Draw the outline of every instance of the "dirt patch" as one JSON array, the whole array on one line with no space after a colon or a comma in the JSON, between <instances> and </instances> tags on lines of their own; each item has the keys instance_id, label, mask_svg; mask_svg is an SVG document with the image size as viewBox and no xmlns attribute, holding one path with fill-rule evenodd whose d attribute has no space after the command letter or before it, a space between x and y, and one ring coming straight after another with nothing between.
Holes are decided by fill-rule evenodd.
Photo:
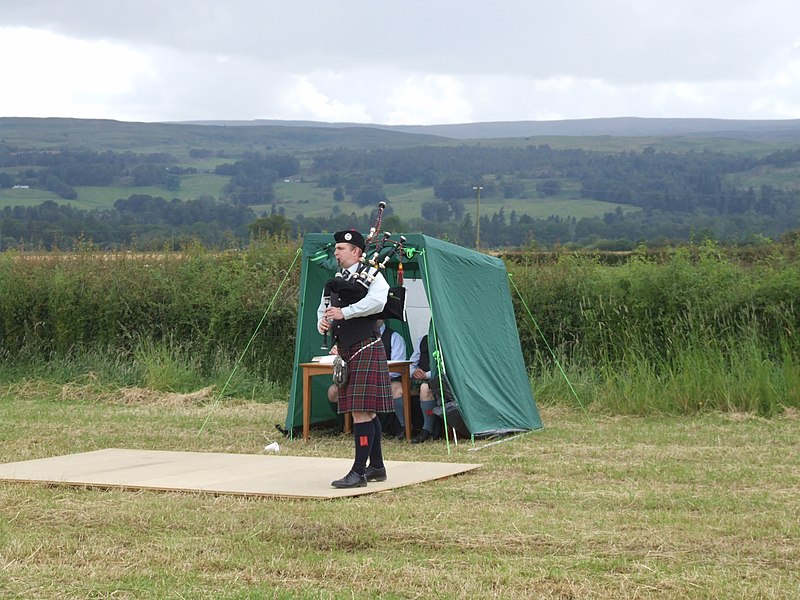
<instances>
[{"instance_id":1,"label":"dirt patch","mask_svg":"<svg viewBox=\"0 0 800 600\"><path fill-rule=\"evenodd\" d=\"M751 413L743 412L730 412L728 413L724 413L726 418L731 421L738 422L742 422L751 420L759 417Z\"/></svg>"},{"instance_id":2,"label":"dirt patch","mask_svg":"<svg viewBox=\"0 0 800 600\"><path fill-rule=\"evenodd\" d=\"M205 404L212 398L215 387L214 385L189 393L167 393L145 388L123 388L110 395L107 401L120 404L152 404L176 406L201 404Z\"/></svg>"},{"instance_id":3,"label":"dirt patch","mask_svg":"<svg viewBox=\"0 0 800 600\"><path fill-rule=\"evenodd\" d=\"M780 418L791 420L796 420L800 419L800 409L793 407L785 407L784 411L781 413Z\"/></svg>"},{"instance_id":4,"label":"dirt patch","mask_svg":"<svg viewBox=\"0 0 800 600\"><path fill-rule=\"evenodd\" d=\"M85 401L99 401L113 404L187 406L207 403L213 398L215 386L209 386L196 391L185 393L166 392L138 387L123 388L111 391L99 391L93 383L83 384L69 383L62 386L59 395L59 399L64 402Z\"/></svg>"}]
</instances>

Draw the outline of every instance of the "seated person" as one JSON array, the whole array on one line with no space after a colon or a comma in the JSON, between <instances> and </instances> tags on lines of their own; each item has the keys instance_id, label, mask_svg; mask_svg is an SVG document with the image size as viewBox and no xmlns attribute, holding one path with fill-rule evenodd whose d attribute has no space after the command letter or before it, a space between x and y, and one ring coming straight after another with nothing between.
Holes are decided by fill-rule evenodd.
<instances>
[{"instance_id":1,"label":"seated person","mask_svg":"<svg viewBox=\"0 0 800 600\"><path fill-rule=\"evenodd\" d=\"M435 421L435 417L432 411L436 404L434 396L429 384L432 376L429 350L428 345L428 335L424 335L420 340L415 351L412 355L410 367L412 382L419 385L419 399L423 420L423 427L417 435L411 440L412 444L423 443L432 437ZM405 428L405 420L403 412L403 405L401 396L399 404L395 398L395 413L403 429Z\"/></svg>"},{"instance_id":2,"label":"seated person","mask_svg":"<svg viewBox=\"0 0 800 600\"><path fill-rule=\"evenodd\" d=\"M405 361L407 356L406 351L406 344L404 338L398 333L390 329L383 320L377 320L376 325L379 331L389 361ZM399 404L402 412L403 400L401 377L401 373L390 372L391 389L395 407ZM338 403L338 387L333 383L327 390L328 401L334 405ZM337 350L336 346L331 348L331 354L336 354ZM335 405L331 408L337 413Z\"/></svg>"}]
</instances>

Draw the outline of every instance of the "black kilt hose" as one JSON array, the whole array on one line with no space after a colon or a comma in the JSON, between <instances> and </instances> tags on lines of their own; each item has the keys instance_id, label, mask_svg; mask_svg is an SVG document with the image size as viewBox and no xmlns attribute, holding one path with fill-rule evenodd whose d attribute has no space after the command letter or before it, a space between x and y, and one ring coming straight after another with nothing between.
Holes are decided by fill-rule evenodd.
<instances>
[{"instance_id":1,"label":"black kilt hose","mask_svg":"<svg viewBox=\"0 0 800 600\"><path fill-rule=\"evenodd\" d=\"M349 374L346 385L338 388L338 413L357 412L393 412L393 403L385 349L378 335L365 339L346 349L339 349L339 353L348 364Z\"/></svg>"}]
</instances>

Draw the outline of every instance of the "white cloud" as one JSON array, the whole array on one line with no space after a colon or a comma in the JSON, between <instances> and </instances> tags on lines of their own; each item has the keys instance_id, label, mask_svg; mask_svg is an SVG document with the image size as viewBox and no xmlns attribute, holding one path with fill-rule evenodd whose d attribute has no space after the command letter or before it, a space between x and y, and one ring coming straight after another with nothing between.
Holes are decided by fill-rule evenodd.
<instances>
[{"instance_id":1,"label":"white cloud","mask_svg":"<svg viewBox=\"0 0 800 600\"><path fill-rule=\"evenodd\" d=\"M774 61L775 63L767 80L777 86L784 87L800 87L800 40L794 44L792 48L785 51L780 58Z\"/></svg>"},{"instance_id":2,"label":"white cloud","mask_svg":"<svg viewBox=\"0 0 800 600\"><path fill-rule=\"evenodd\" d=\"M671 107L681 107L681 110L690 109L698 109L702 115L708 104L708 96L713 94L708 93L713 91L698 84L682 82L669 82L657 85L651 93L652 104L662 110Z\"/></svg>"},{"instance_id":3,"label":"white cloud","mask_svg":"<svg viewBox=\"0 0 800 600\"><path fill-rule=\"evenodd\" d=\"M470 122L473 117L472 106L469 99L471 92L456 77L428 75L423 77L408 77L398 85L392 88L386 101L387 114L385 124L418 124L425 125L430 124L461 123Z\"/></svg>"},{"instance_id":4,"label":"white cloud","mask_svg":"<svg viewBox=\"0 0 800 600\"><path fill-rule=\"evenodd\" d=\"M116 102L136 89L137 85L155 77L155 69L147 55L124 45L103 41L89 41L77 40L45 31L26 28L0 28L0 55L6 57L3 63L4 90L0 97L0 114L7 116L63 116L87 118L115 118L120 116Z\"/></svg>"},{"instance_id":5,"label":"white cloud","mask_svg":"<svg viewBox=\"0 0 800 600\"><path fill-rule=\"evenodd\" d=\"M294 76L293 83L283 99L283 109L288 114L286 118L332 122L370 122L370 117L364 106L359 104L350 104L331 98L319 91L308 76Z\"/></svg>"}]
</instances>

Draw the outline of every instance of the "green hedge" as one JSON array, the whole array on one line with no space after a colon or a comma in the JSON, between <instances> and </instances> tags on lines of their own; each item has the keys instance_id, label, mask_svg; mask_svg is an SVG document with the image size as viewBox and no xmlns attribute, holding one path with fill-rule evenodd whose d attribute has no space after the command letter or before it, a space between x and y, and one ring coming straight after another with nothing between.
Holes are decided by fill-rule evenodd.
<instances>
[{"instance_id":1,"label":"green hedge","mask_svg":"<svg viewBox=\"0 0 800 600\"><path fill-rule=\"evenodd\" d=\"M221 356L237 356L244 350L272 301L272 306L241 364L261 371L273 381L288 381L293 356L300 263L296 258L297 243L278 240L255 242L244 252L211 253L196 245L180 253L132 254L128 253L100 254L88 251L76 254L19 255L5 252L0 259L0 339L6 360L19 356L49 359L82 352L102 351L132 353L141 343L167 343L191 355L197 364L212 370Z\"/></svg>"},{"instance_id":2,"label":"green hedge","mask_svg":"<svg viewBox=\"0 0 800 600\"><path fill-rule=\"evenodd\" d=\"M683 247L653 256L643 250L610 267L591 255L562 255L544 263L532 256L510 265L521 341L538 401L580 401L583 405L613 413L657 413L686 414L706 409L753 412L766 416L781 412L787 407L800 408L800 264L793 249L778 245L742 261L742 253L724 252L711 243L697 248Z\"/></svg>"},{"instance_id":3,"label":"green hedge","mask_svg":"<svg viewBox=\"0 0 800 600\"><path fill-rule=\"evenodd\" d=\"M696 387L742 387L737 379L763 379L759 413L771 412L778 402L797 402L800 356L800 265L793 247L775 245L745 258L709 244L698 247L682 247L652 255L643 250L610 266L595 254L560 254L545 260L533 253L507 261L523 351L534 382L545 381L556 364L576 378L588 380L594 399L602 394L600 381L611 382L627 372L626 388L636 389L639 377L649 376L656 396L662 387L676 387L674 403L690 409L692 389L680 389L685 380ZM74 254L21 255L7 252L0 255L0 349L4 361L49 361L73 355L111 355L157 361L164 348L180 361L190 360L193 371L219 380L247 346L269 305L274 302L240 364L251 373L285 388L289 383L294 350L300 264L297 242L269 239L251 243L249 250L212 253L196 245L180 253L103 255L89 250ZM710 377L704 381L697 374L708 369L728 372L728 378ZM719 391L713 402L717 407L731 402L729 391ZM750 402L743 393L736 406L748 408Z\"/></svg>"},{"instance_id":4,"label":"green hedge","mask_svg":"<svg viewBox=\"0 0 800 600\"><path fill-rule=\"evenodd\" d=\"M745 337L751 342L756 335L759 344L771 355L779 355L787 349L797 353L800 330L800 262L776 244L771 254L764 255L753 262L743 262L735 256L728 256L711 243L694 249L684 247L653 257L643 251L633 254L627 262L608 267L592 254L566 254L546 263L518 261L508 266L516 289L515 304L524 352L529 363L550 354L535 325L559 357L588 364L606 363L617 364L633 351L663 362L690 344L731 344Z\"/></svg>"}]
</instances>

